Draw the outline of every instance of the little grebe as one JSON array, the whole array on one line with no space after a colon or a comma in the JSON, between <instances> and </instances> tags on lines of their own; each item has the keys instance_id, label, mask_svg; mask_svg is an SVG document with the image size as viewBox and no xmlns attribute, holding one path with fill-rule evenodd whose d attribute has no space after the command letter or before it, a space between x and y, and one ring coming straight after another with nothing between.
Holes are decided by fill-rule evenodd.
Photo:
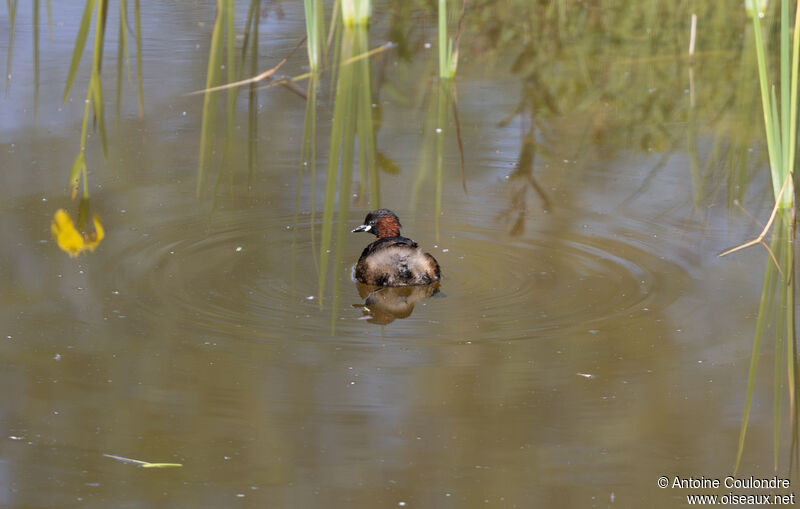
<instances>
[{"instance_id":1,"label":"little grebe","mask_svg":"<svg viewBox=\"0 0 800 509\"><path fill-rule=\"evenodd\" d=\"M422 252L413 240L400 236L401 227L398 216L388 209L381 209L370 212L366 217L363 224L351 231L356 232L369 231L379 238L364 249L356 265L355 276L358 281L369 285L384 286L392 286L427 285L441 280L439 263L429 254Z\"/></svg>"}]
</instances>

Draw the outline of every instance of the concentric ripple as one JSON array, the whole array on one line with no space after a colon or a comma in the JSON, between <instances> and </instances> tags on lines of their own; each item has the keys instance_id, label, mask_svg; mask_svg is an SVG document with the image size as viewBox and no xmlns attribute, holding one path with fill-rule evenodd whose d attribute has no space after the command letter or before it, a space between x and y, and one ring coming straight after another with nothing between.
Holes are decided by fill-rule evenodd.
<instances>
[{"instance_id":1,"label":"concentric ripple","mask_svg":"<svg viewBox=\"0 0 800 509\"><path fill-rule=\"evenodd\" d=\"M519 339L544 335L548 331L571 332L577 330L591 331L625 321L635 315L661 311L678 297L680 290L688 275L680 265L668 261L630 242L621 239L569 233L503 242L498 234L486 234L451 238L447 254L456 253L453 260L439 260L449 268L444 291L449 295L470 295L471 299L463 299L463 316L468 316L478 338Z\"/></svg>"},{"instance_id":2,"label":"concentric ripple","mask_svg":"<svg viewBox=\"0 0 800 509\"><path fill-rule=\"evenodd\" d=\"M257 341L317 339L335 334L344 340L359 340L381 334L378 327L365 321L356 305L362 301L351 278L352 265L369 237L347 234L336 266L336 247L332 245L323 303L318 298L320 220L302 214L296 222L292 215L267 215L258 207L216 212L210 216L173 217L162 224L133 229L116 241L125 246L110 258L106 273L112 274L115 312L135 316L147 323L168 323L175 327L189 328L204 337L239 337ZM556 233L538 233L513 238L489 220L486 226L451 223L440 226L450 233L438 244L429 241L435 237L428 224L416 221L413 233L417 241L440 261L445 278L438 296L420 302L410 316L386 325L385 337L443 340L516 340L617 327L636 315L661 313L679 294L688 276L680 264L654 253L660 250L645 238L622 233L591 234L560 227ZM357 224L360 214L354 213L348 221Z\"/></svg>"},{"instance_id":3,"label":"concentric ripple","mask_svg":"<svg viewBox=\"0 0 800 509\"><path fill-rule=\"evenodd\" d=\"M151 233L144 233L126 241L127 247L111 260L114 289L147 320L161 318L211 334L238 335L265 339L285 336L284 330L289 330L292 335L316 334L316 320L308 320L321 311L317 298L317 279L311 247L311 226L308 222L292 225L293 218L274 216L268 219L254 210L215 213L212 218L199 218L174 224L161 225Z\"/></svg>"}]
</instances>

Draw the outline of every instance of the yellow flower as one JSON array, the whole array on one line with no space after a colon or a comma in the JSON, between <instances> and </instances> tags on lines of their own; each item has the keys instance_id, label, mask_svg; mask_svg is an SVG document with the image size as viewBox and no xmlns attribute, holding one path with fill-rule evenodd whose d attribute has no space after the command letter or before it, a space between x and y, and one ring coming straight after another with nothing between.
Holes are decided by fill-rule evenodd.
<instances>
[{"instance_id":1,"label":"yellow flower","mask_svg":"<svg viewBox=\"0 0 800 509\"><path fill-rule=\"evenodd\" d=\"M85 250L93 251L104 237L104 230L100 221L96 213L93 217L95 231L82 234L78 231L73 221L67 212L63 209L58 209L55 214L51 226L52 233L59 247L71 257L75 257Z\"/></svg>"},{"instance_id":2,"label":"yellow flower","mask_svg":"<svg viewBox=\"0 0 800 509\"><path fill-rule=\"evenodd\" d=\"M95 232L90 232L84 233L85 247L92 252L102 240L104 237L104 230L98 216L95 213L93 216L93 221L95 228Z\"/></svg>"},{"instance_id":3,"label":"yellow flower","mask_svg":"<svg viewBox=\"0 0 800 509\"><path fill-rule=\"evenodd\" d=\"M82 237L75 227L74 223L67 212L63 209L58 209L55 214L51 226L51 231L59 246L62 250L68 253L71 257L75 257L83 250L84 242Z\"/></svg>"}]
</instances>

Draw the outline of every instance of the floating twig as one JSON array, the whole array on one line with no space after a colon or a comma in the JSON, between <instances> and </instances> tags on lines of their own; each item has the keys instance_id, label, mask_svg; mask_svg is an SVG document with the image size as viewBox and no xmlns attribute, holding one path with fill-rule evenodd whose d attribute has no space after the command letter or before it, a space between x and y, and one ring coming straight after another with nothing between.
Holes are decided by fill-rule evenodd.
<instances>
[{"instance_id":1,"label":"floating twig","mask_svg":"<svg viewBox=\"0 0 800 509\"><path fill-rule=\"evenodd\" d=\"M153 463L119 456L115 455L109 454L104 453L103 456L120 461L126 463L134 464L141 468L173 468L182 467L183 465L179 463Z\"/></svg>"},{"instance_id":2,"label":"floating twig","mask_svg":"<svg viewBox=\"0 0 800 509\"><path fill-rule=\"evenodd\" d=\"M767 250L781 275L781 277L785 277L778 262L773 252L770 248L763 240L771 227L779 208L779 203L776 201L768 221L758 236L749 241L718 254L718 257L722 257L735 252L757 244L763 245ZM785 189L791 179L793 174L792 172L788 172L778 196L782 196Z\"/></svg>"},{"instance_id":3,"label":"floating twig","mask_svg":"<svg viewBox=\"0 0 800 509\"><path fill-rule=\"evenodd\" d=\"M282 59L277 65L256 76L239 81L205 89L192 92L186 95L195 95L203 93L218 91L258 82L266 79L279 70L305 41L307 37L303 37L287 56Z\"/></svg>"}]
</instances>

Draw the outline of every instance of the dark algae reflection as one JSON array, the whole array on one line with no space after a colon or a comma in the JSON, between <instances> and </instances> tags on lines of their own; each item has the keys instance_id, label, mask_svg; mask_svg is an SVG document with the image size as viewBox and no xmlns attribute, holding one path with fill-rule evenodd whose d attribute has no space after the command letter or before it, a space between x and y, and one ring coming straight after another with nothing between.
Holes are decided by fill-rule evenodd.
<instances>
[{"instance_id":1,"label":"dark algae reflection","mask_svg":"<svg viewBox=\"0 0 800 509\"><path fill-rule=\"evenodd\" d=\"M0 451L0 508L48 507L485 508L686 507L688 495L785 497L800 484L797 473L795 162L796 104L794 79L797 2L755 2L764 12L748 12L741 1L402 0L157 2L150 0L60 2L11 0L0 5L4 92L0 97L0 277ZM728 479L788 479L789 488L724 485ZM673 479L719 479L720 486L670 487Z\"/></svg>"}]
</instances>

